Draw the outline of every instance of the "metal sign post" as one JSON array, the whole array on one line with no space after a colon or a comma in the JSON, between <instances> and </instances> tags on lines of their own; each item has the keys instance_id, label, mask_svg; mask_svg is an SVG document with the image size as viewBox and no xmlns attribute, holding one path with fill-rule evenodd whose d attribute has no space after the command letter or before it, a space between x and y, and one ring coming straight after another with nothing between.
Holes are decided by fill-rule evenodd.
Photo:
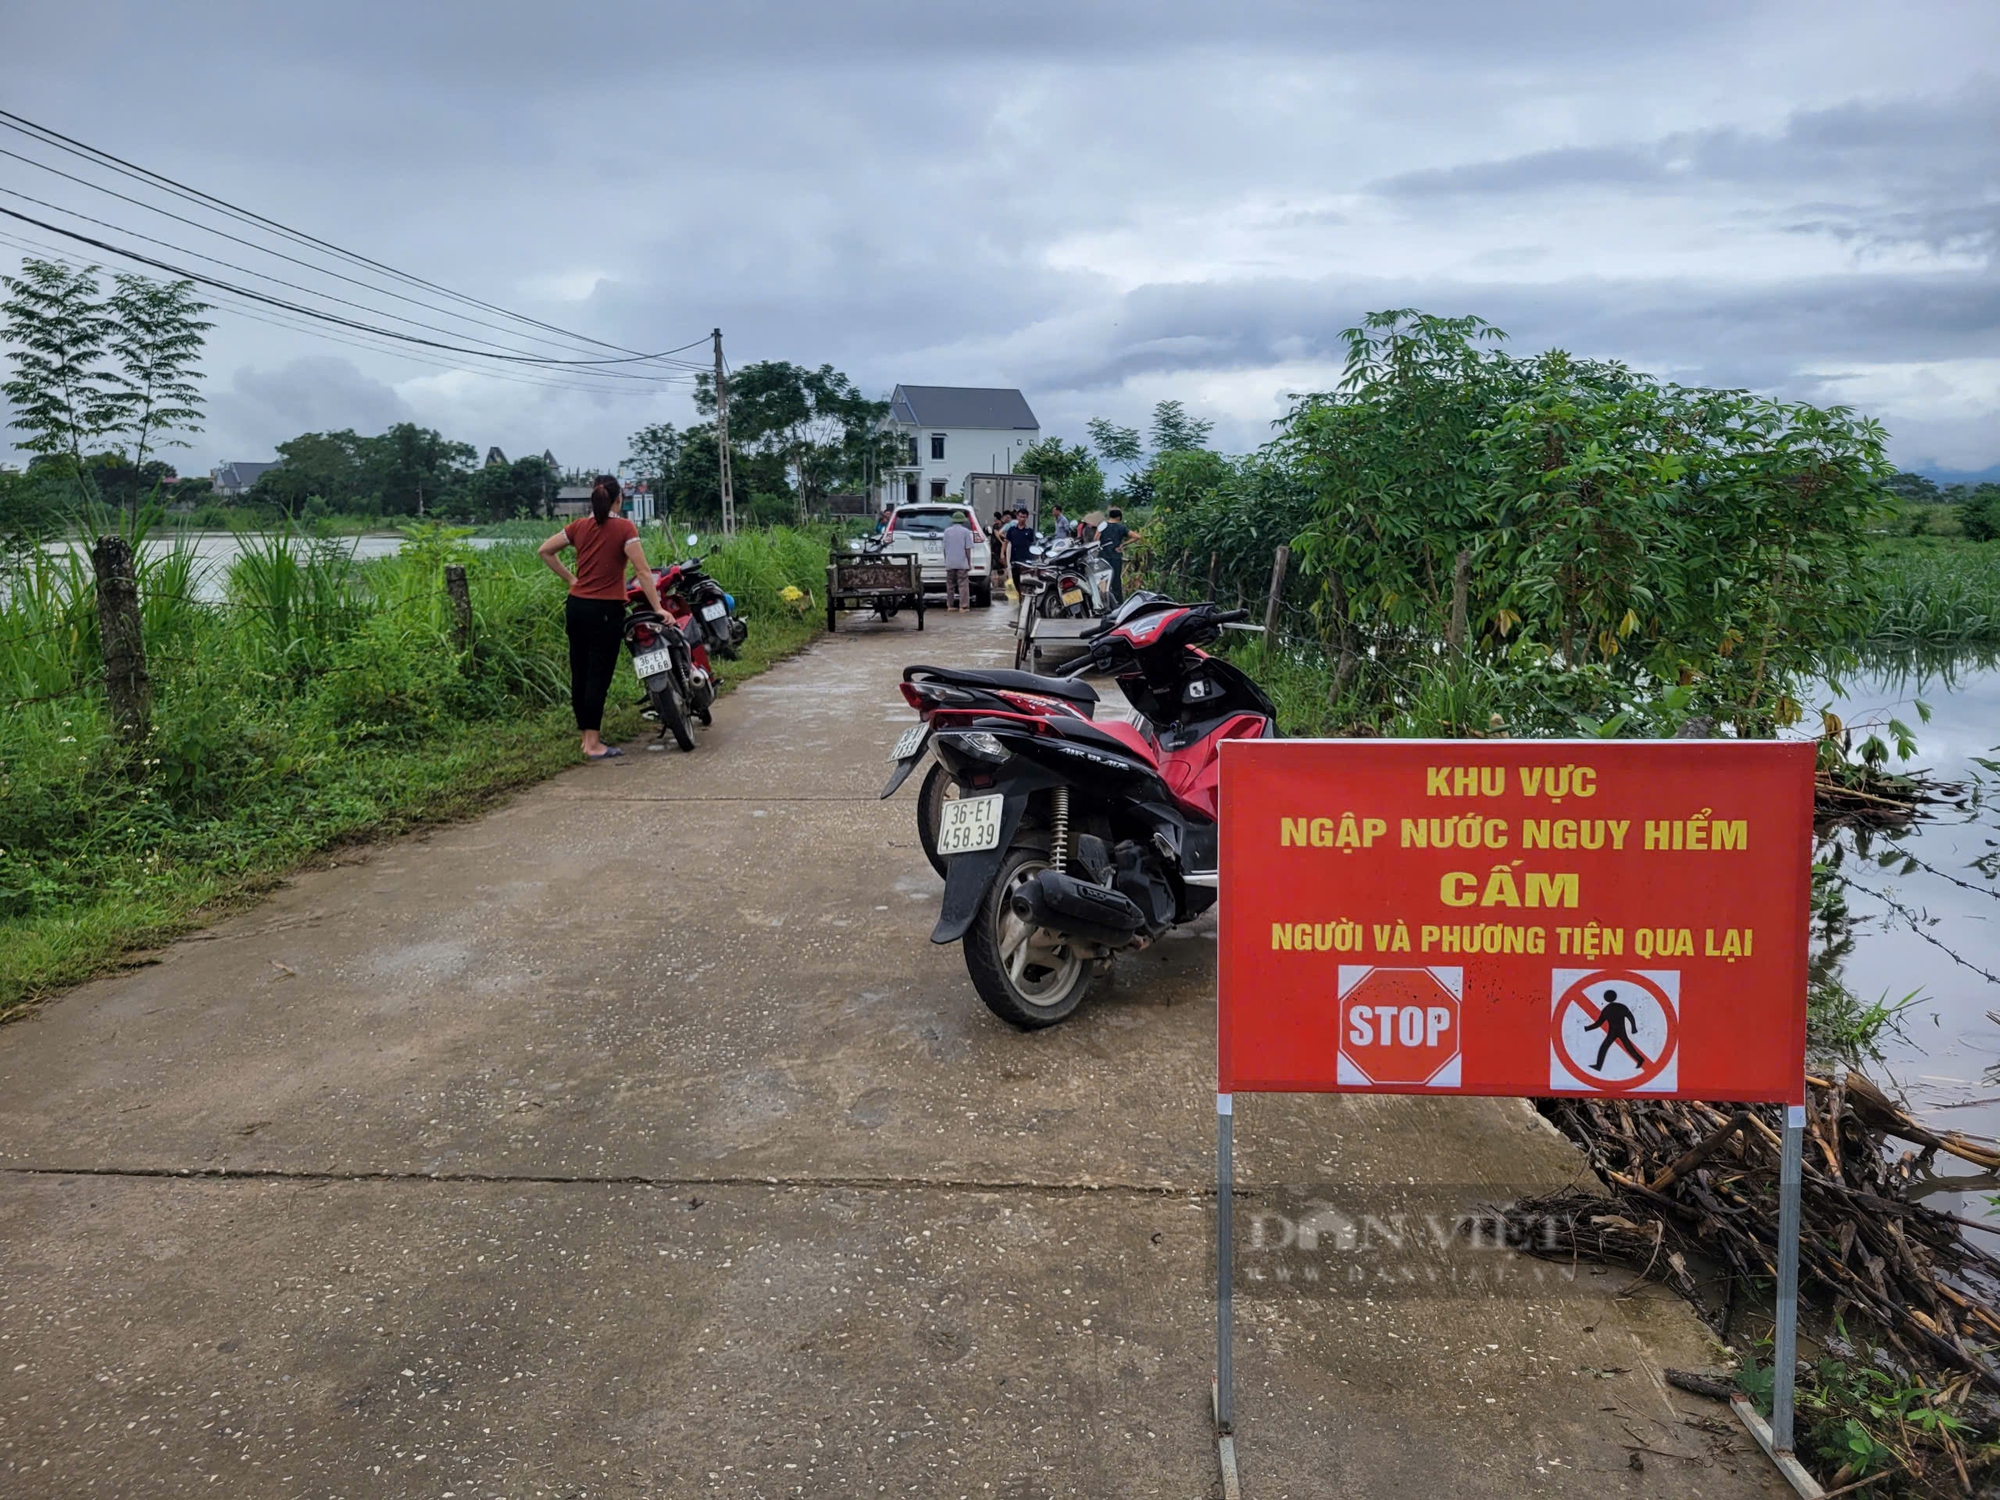
<instances>
[{"instance_id":1,"label":"metal sign post","mask_svg":"<svg viewBox=\"0 0 2000 1500\"><path fill-rule=\"evenodd\" d=\"M1809 1500L1825 1493L1795 1457L1795 1387L1797 1330L1799 1229L1805 1106L1788 1105L1781 1147L1780 1210L1777 1250L1777 1302L1773 1344L1772 1421L1767 1424L1746 1395L1732 1396L1732 1409L1794 1489Z\"/></svg>"},{"instance_id":2,"label":"metal sign post","mask_svg":"<svg viewBox=\"0 0 2000 1500\"><path fill-rule=\"evenodd\" d=\"M1794 1394L1798 1297L1798 1260L1803 1138L1805 1110L1801 1104L1788 1107L1782 1145L1780 1217L1778 1244L1776 1327L1774 1341L1773 1424L1774 1447L1781 1453L1793 1452Z\"/></svg>"},{"instance_id":3,"label":"metal sign post","mask_svg":"<svg viewBox=\"0 0 2000 1500\"><path fill-rule=\"evenodd\" d=\"M1216 1214L1217 1364L1215 1407L1219 1456L1226 1500L1238 1500L1240 1492L1233 1445L1233 1297L1233 1096L1227 1093L1216 1094L1217 1123L1217 1205Z\"/></svg>"}]
</instances>

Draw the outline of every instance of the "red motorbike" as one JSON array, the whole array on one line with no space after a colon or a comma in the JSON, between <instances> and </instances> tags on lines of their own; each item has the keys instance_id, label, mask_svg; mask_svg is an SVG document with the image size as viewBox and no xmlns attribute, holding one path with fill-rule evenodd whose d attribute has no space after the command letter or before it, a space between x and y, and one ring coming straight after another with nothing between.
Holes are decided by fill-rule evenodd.
<instances>
[{"instance_id":1,"label":"red motorbike","mask_svg":"<svg viewBox=\"0 0 2000 1500\"><path fill-rule=\"evenodd\" d=\"M1087 640L1087 654L1054 677L1009 670L911 666L903 673L902 694L921 717L891 752L897 767L881 796L892 796L929 746L937 758L919 796L918 821L925 852L947 881L933 943L960 941L970 977L988 1008L1018 1028L1037 1029L1067 1018L1117 951L1139 948L1206 911L1217 899L1219 747L1226 739L1276 737L1276 710L1258 685L1234 665L1201 650L1249 611L1175 602L1142 591L1127 598ZM1088 671L1110 672L1141 718L1138 724L1096 720L1097 692L1078 678Z\"/></svg>"},{"instance_id":2,"label":"red motorbike","mask_svg":"<svg viewBox=\"0 0 2000 1500\"><path fill-rule=\"evenodd\" d=\"M650 705L649 712L685 753L695 747L689 718L709 726L717 690L708 652L709 644L731 659L748 633L745 623L733 617L734 601L701 567L704 558L698 556L655 569L654 578L666 616L653 612L636 581L627 586L628 614L623 637Z\"/></svg>"}]
</instances>

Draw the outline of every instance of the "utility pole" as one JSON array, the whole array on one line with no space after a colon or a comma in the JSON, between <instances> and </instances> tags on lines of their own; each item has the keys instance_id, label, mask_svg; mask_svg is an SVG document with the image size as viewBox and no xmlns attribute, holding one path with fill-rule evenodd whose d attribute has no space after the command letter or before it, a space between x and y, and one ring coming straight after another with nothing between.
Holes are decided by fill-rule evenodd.
<instances>
[{"instance_id":1,"label":"utility pole","mask_svg":"<svg viewBox=\"0 0 2000 1500\"><path fill-rule=\"evenodd\" d=\"M736 529L728 432L728 388L722 352L722 337L719 327L712 332L714 353L714 378L717 407L717 434L723 533L732 537Z\"/></svg>"}]
</instances>

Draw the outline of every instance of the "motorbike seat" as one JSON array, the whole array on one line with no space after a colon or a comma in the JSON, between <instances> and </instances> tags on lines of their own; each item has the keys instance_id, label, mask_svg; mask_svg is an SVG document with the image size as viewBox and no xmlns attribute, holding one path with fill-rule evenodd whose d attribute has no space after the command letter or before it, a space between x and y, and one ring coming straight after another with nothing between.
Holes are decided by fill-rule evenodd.
<instances>
[{"instance_id":1,"label":"motorbike seat","mask_svg":"<svg viewBox=\"0 0 2000 1500\"><path fill-rule=\"evenodd\" d=\"M919 676L949 684L1036 694L1060 699L1081 705L1095 705L1100 697L1089 684L1077 679L1045 676L1008 669L983 669L915 665L905 670L905 680L914 680Z\"/></svg>"}]
</instances>

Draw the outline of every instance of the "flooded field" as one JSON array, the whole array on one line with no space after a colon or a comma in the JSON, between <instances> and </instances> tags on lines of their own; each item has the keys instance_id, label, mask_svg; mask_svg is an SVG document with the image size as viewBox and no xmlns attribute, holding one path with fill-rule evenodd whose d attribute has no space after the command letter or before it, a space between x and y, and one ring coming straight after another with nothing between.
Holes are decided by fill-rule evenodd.
<instances>
[{"instance_id":1,"label":"flooded field","mask_svg":"<svg viewBox=\"0 0 2000 1500\"><path fill-rule=\"evenodd\" d=\"M1886 668L1847 681L1839 712L1852 726L1897 717L1917 732L1919 764L1941 779L1965 782L1974 794L1965 808L1937 807L1931 817L1889 834L1839 834L1853 923L1834 946L1837 978L1864 1003L1902 1004L1898 1019L1875 1042L1881 1060L1866 1067L1902 1092L1913 1114L1935 1129L2000 1139L2000 985L1985 976L2000 973L2000 807L1981 794L1980 779L2000 783L1975 758L2000 759L2000 663L1990 657L1947 664ZM2000 1192L2000 1184L1944 1158L1932 1206L2000 1222L1986 1195ZM1930 723L1919 723L1918 699L1931 708Z\"/></svg>"},{"instance_id":2,"label":"flooded field","mask_svg":"<svg viewBox=\"0 0 2000 1500\"><path fill-rule=\"evenodd\" d=\"M229 567L255 537L249 534L226 532L163 533L150 535L142 545L145 552L153 555L180 545L191 550L197 559L195 572L196 594L206 602L219 602L223 599ZM359 561L396 555L404 539L395 533L330 539L326 544L350 551ZM84 542L72 540L47 544L52 552L88 550ZM492 546L492 538L469 538L471 546Z\"/></svg>"}]
</instances>

